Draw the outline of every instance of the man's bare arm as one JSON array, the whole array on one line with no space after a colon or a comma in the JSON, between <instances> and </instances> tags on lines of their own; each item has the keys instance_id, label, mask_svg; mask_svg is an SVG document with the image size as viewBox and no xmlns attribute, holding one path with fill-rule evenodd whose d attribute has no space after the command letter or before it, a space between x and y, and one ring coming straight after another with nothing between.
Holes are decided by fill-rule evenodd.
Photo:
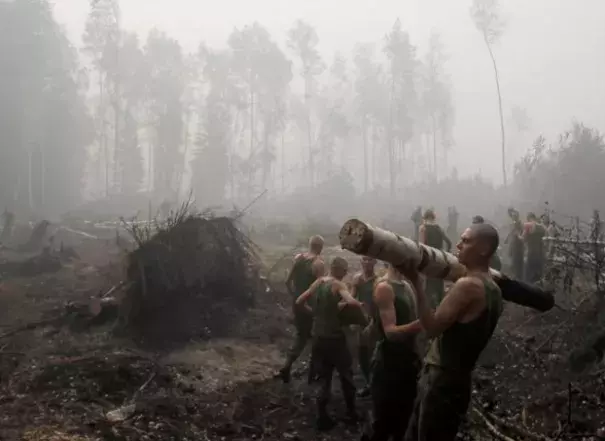
<instances>
[{"instance_id":1,"label":"man's bare arm","mask_svg":"<svg viewBox=\"0 0 605 441\"><path fill-rule=\"evenodd\" d=\"M382 282L376 286L374 293L374 301L380 315L382 326L388 340L398 340L403 339L412 334L420 332L422 328L418 320L402 325L396 325L396 314L394 304L394 293L392 288L388 283Z\"/></svg>"},{"instance_id":2,"label":"man's bare arm","mask_svg":"<svg viewBox=\"0 0 605 441\"><path fill-rule=\"evenodd\" d=\"M419 228L419 242L426 244L426 229L424 224L422 224Z\"/></svg>"},{"instance_id":3,"label":"man's bare arm","mask_svg":"<svg viewBox=\"0 0 605 441\"><path fill-rule=\"evenodd\" d=\"M357 299L358 297L357 288L360 283L361 279L361 273L360 275L359 273L354 276L352 281L351 284L351 288L350 290L351 296Z\"/></svg>"},{"instance_id":4,"label":"man's bare arm","mask_svg":"<svg viewBox=\"0 0 605 441\"><path fill-rule=\"evenodd\" d=\"M314 294L322 281L321 279L318 279L313 282L311 286L296 299L296 305L301 305L306 304L306 303L310 297Z\"/></svg>"},{"instance_id":5,"label":"man's bare arm","mask_svg":"<svg viewBox=\"0 0 605 441\"><path fill-rule=\"evenodd\" d=\"M301 255L299 254L295 256L293 264L289 272L285 284L286 282L286 287L289 293L293 295L295 290L293 284L293 280L295 269L296 268L301 257Z\"/></svg>"},{"instance_id":6,"label":"man's bare arm","mask_svg":"<svg viewBox=\"0 0 605 441\"><path fill-rule=\"evenodd\" d=\"M413 286L416 297L416 308L420 323L429 338L437 337L450 327L466 312L468 308L481 292L481 287L475 283L471 278L466 277L458 280L450 289L447 294L438 306L436 311L433 312L426 297L420 277L413 281Z\"/></svg>"},{"instance_id":7,"label":"man's bare arm","mask_svg":"<svg viewBox=\"0 0 605 441\"><path fill-rule=\"evenodd\" d=\"M353 297L347 288L344 282L334 280L332 287L334 293L340 294L342 300L345 304L354 305L352 306L362 307L363 304Z\"/></svg>"}]
</instances>

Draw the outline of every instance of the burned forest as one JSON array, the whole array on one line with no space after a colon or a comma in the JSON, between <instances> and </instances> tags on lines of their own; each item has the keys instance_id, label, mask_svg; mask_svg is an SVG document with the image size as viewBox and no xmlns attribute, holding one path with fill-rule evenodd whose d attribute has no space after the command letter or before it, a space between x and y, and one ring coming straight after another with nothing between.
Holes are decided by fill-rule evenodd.
<instances>
[{"instance_id":1,"label":"burned forest","mask_svg":"<svg viewBox=\"0 0 605 441\"><path fill-rule=\"evenodd\" d=\"M605 117L601 82L604 3L596 1L411 0L407 2L229 0L212 6L191 0L0 0L0 323L0 441L324 441L349 440L372 441L605 441Z\"/></svg>"}]
</instances>

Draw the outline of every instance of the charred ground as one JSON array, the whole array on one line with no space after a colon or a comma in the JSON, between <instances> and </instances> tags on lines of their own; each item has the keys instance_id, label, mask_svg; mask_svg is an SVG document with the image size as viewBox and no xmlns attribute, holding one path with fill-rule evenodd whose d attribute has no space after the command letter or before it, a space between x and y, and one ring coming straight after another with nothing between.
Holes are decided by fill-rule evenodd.
<instances>
[{"instance_id":1,"label":"charred ground","mask_svg":"<svg viewBox=\"0 0 605 441\"><path fill-rule=\"evenodd\" d=\"M259 271L267 276L264 282L246 290L254 293L254 301L229 316L217 313L199 319L199 325L211 323L213 316L225 324L216 335L204 333L204 338L177 338L157 349L141 343L141 334L116 329L116 322L128 319L122 313L114 320L97 320L77 305L89 305L91 296L98 299L128 278L132 258L113 232L90 228L86 236L64 230L54 236L75 251L69 258L59 256L60 268L27 276L4 273L0 290L0 439L13 440L275 440L356 439L359 431L340 424L331 434L318 436L313 429L313 393L300 374L289 386L271 378L283 361L283 353L291 341L290 305L280 283L294 248L263 246ZM560 440L565 439L598 439L605 417L605 372L598 349L586 349L603 322L602 300L587 287L576 286L571 294L558 294L562 308L540 315L508 305L504 317L476 375L473 405L464 436L468 439ZM200 298L203 289L192 282L186 298L214 308L225 299L224 289ZM2 260L13 262L30 258L10 250L2 250ZM337 394L332 404L335 415L345 411ZM179 323L166 321L163 336ZM246 266L250 278L260 280L254 270ZM154 309L155 321L161 321L163 316ZM200 248L190 247L192 260ZM331 247L326 254L345 253ZM361 402L363 410L369 410L369 402ZM148 329L149 320L137 330ZM358 259L349 255L354 266ZM199 326L192 331L201 335Z\"/></svg>"}]
</instances>

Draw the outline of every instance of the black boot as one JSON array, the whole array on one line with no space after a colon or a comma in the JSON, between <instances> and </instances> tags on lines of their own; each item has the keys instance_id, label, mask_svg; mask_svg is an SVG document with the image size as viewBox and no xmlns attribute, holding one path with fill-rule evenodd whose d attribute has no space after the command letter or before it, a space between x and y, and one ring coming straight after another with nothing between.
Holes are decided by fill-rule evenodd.
<instances>
[{"instance_id":1,"label":"black boot","mask_svg":"<svg viewBox=\"0 0 605 441\"><path fill-rule=\"evenodd\" d=\"M289 366L284 366L275 376L275 378L279 378L280 379L286 384L290 382L291 378L291 367Z\"/></svg>"},{"instance_id":2,"label":"black boot","mask_svg":"<svg viewBox=\"0 0 605 441\"><path fill-rule=\"evenodd\" d=\"M330 417L327 411L327 401L320 399L317 402L318 414L316 422L316 427L318 431L328 431L332 429L335 425L335 421Z\"/></svg>"},{"instance_id":3,"label":"black boot","mask_svg":"<svg viewBox=\"0 0 605 441\"><path fill-rule=\"evenodd\" d=\"M364 398L369 397L370 395L370 390L369 386L365 386L357 392L357 397Z\"/></svg>"},{"instance_id":4,"label":"black boot","mask_svg":"<svg viewBox=\"0 0 605 441\"><path fill-rule=\"evenodd\" d=\"M316 423L316 427L318 431L328 431L332 429L335 425L336 424L334 420L326 413L321 411L317 418Z\"/></svg>"}]
</instances>

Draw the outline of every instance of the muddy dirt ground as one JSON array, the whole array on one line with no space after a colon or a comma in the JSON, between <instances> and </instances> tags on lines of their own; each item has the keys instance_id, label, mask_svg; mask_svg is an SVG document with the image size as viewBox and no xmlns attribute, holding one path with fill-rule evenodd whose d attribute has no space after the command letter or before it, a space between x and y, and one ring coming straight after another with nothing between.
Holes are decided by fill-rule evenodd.
<instances>
[{"instance_id":1,"label":"muddy dirt ground","mask_svg":"<svg viewBox=\"0 0 605 441\"><path fill-rule=\"evenodd\" d=\"M265 293L228 338L192 342L186 346L159 353L141 350L125 336L115 335L111 324L97 325L65 316L66 304L82 302L109 289L122 279L122 253L111 240L80 239L72 241L78 257L57 272L26 278L0 278L0 440L205 440L328 440L359 439L361 427L349 427L341 422L331 433L318 435L313 428L313 390L305 384L304 357L294 381L287 386L272 378L284 361L284 354L293 337L288 298L279 287L289 260L280 258L296 251L288 248L265 248L264 256L274 290ZM566 307L541 315L508 305L505 316L477 371L471 412L462 439L597 440L605 425L605 364L593 362L580 373L570 371L569 356L572 350L586 342L599 326L595 300L579 289L561 302ZM335 381L334 416L344 414L344 407ZM359 402L364 413L369 412L369 401ZM333 248L327 254L343 253ZM354 264L359 259L349 256Z\"/></svg>"}]
</instances>

